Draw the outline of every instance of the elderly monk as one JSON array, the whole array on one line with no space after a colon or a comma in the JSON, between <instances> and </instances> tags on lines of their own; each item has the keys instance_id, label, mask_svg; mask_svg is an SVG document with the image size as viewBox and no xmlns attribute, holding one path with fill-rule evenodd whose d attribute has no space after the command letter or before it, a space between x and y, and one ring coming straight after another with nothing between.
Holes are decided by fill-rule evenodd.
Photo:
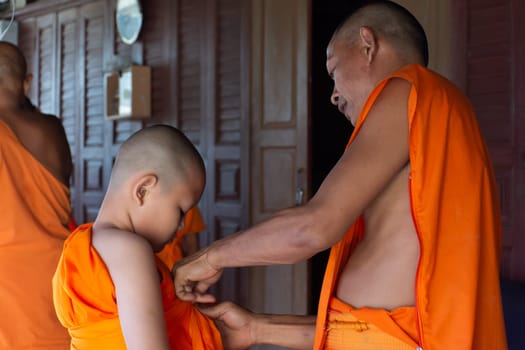
<instances>
[{"instance_id":1,"label":"elderly monk","mask_svg":"<svg viewBox=\"0 0 525 350\"><path fill-rule=\"evenodd\" d=\"M294 263L332 246L323 284L316 324L312 318L285 316L259 316L244 312L231 304L220 305L206 313L221 320L228 335L225 345L240 348L260 343L278 345L300 349L346 349L505 350L506 342L498 277L501 246L501 226L497 192L491 160L470 103L463 93L449 81L426 68L428 57L426 35L417 20L404 8L389 0L366 2L337 29L327 49L327 71L335 83L331 100L355 127L346 151L327 177L314 197L306 205L285 210L248 230L216 242L199 254L188 259L175 270L177 295L186 300L203 300L211 297L204 293L209 285L216 282L224 267Z\"/></svg>"},{"instance_id":2,"label":"elderly monk","mask_svg":"<svg viewBox=\"0 0 525 350\"><path fill-rule=\"evenodd\" d=\"M53 310L51 280L65 239L69 232L66 226L70 217L69 190L68 184L72 166L68 143L60 120L53 116L41 114L27 102L25 95L31 83L31 75L27 75L25 58L17 47L7 42L0 42L0 185L2 192L0 199L0 309L3 315L0 319L0 350L37 349L69 349L69 337L65 329L60 325Z\"/></svg>"}]
</instances>

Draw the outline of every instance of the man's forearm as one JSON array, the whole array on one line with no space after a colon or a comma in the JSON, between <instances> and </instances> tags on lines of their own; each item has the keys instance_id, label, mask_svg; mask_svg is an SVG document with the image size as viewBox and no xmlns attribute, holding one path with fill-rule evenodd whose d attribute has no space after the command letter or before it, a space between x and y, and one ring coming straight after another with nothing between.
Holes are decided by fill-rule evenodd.
<instances>
[{"instance_id":1,"label":"man's forearm","mask_svg":"<svg viewBox=\"0 0 525 350\"><path fill-rule=\"evenodd\" d=\"M302 208L294 208L281 211L276 215L244 231L213 243L208 252L208 263L217 268L265 265L292 264L308 258L320 251L329 247L325 247L319 237L315 233L315 229L313 215Z\"/></svg>"},{"instance_id":2,"label":"man's forearm","mask_svg":"<svg viewBox=\"0 0 525 350\"><path fill-rule=\"evenodd\" d=\"M312 349L315 335L315 324L316 320L315 316L299 316L277 315L257 315L256 322L253 331L253 337L256 344L261 344L278 346L300 350Z\"/></svg>"}]
</instances>

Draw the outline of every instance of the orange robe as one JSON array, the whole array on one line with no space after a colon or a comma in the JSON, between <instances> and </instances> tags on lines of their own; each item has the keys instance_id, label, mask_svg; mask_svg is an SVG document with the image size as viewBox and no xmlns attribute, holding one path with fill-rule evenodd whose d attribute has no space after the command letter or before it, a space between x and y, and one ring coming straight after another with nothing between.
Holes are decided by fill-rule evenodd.
<instances>
[{"instance_id":1,"label":"orange robe","mask_svg":"<svg viewBox=\"0 0 525 350\"><path fill-rule=\"evenodd\" d=\"M177 231L176 235L172 242L168 243L157 255L164 263L167 266L171 269L177 261L183 258L183 253L181 245L183 236L190 234L196 234L204 230L205 226L200 211L197 206L195 206L187 212L184 218L184 225L183 229Z\"/></svg>"},{"instance_id":2,"label":"orange robe","mask_svg":"<svg viewBox=\"0 0 525 350\"><path fill-rule=\"evenodd\" d=\"M0 313L0 349L67 349L69 345L69 336L57 320L52 303L51 279L60 255L63 243L68 234L67 224L71 210L69 202L69 189L57 179L22 145L9 127L0 119L0 186L1 190L0 203Z\"/></svg>"},{"instance_id":3,"label":"orange robe","mask_svg":"<svg viewBox=\"0 0 525 350\"><path fill-rule=\"evenodd\" d=\"M390 79L398 77L409 82L412 86L408 102L409 152L411 166L410 191L412 214L420 243L420 257L415 284L418 339L419 346L426 350L452 349L457 350L500 350L507 349L499 283L499 267L502 231L498 199L492 165L487 148L480 133L476 118L468 101L461 91L445 79L419 65L409 65L399 70L379 83L368 99L361 113L349 144L355 139L366 120L368 113L379 95ZM360 236L366 234L362 216L349 230L343 240L333 247L327 267L320 300L314 349L322 349L326 340L326 329L330 306L333 299L338 277ZM358 317L368 322L374 313L363 312ZM404 329L408 333L414 330Z\"/></svg>"},{"instance_id":4,"label":"orange robe","mask_svg":"<svg viewBox=\"0 0 525 350\"><path fill-rule=\"evenodd\" d=\"M58 317L63 326L67 328L71 336L71 349L117 350L127 349L120 326L114 285L104 263L91 244L92 224L85 224L78 227L65 242L63 252L53 279L53 299ZM206 350L222 349L221 337L213 322L199 312L191 303L180 301L175 295L174 287L170 272L161 261L157 258L157 267L162 276L161 289L168 336L171 349L183 350L187 349Z\"/></svg>"}]
</instances>

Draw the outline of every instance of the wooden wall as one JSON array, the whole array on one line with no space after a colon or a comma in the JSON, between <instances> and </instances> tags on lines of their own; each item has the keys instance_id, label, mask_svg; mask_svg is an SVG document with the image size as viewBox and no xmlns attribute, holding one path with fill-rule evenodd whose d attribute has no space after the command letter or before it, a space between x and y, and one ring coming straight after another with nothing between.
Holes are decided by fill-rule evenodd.
<instances>
[{"instance_id":1,"label":"wooden wall","mask_svg":"<svg viewBox=\"0 0 525 350\"><path fill-rule=\"evenodd\" d=\"M495 169L499 189L504 233L502 267L503 277L525 282L525 216L523 212L525 205L525 72L523 65L525 58L525 24L522 18L525 13L525 3L521 0L486 0L480 1L462 0L452 2L453 33L453 64L454 79L464 89L471 100L490 150Z\"/></svg>"}]
</instances>

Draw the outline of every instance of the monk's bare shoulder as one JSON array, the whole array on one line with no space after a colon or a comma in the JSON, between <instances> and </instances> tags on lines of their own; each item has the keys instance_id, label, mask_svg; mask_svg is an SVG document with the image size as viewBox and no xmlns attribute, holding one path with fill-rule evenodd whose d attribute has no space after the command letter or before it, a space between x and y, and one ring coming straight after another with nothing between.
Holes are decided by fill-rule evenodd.
<instances>
[{"instance_id":1,"label":"monk's bare shoulder","mask_svg":"<svg viewBox=\"0 0 525 350\"><path fill-rule=\"evenodd\" d=\"M32 153L34 157L42 163L56 178L67 186L69 185L69 180L72 170L72 165L71 154L65 131L61 122L57 117L51 115L39 113L38 111L23 111L18 113L15 127L17 136L22 144Z\"/></svg>"}]
</instances>

